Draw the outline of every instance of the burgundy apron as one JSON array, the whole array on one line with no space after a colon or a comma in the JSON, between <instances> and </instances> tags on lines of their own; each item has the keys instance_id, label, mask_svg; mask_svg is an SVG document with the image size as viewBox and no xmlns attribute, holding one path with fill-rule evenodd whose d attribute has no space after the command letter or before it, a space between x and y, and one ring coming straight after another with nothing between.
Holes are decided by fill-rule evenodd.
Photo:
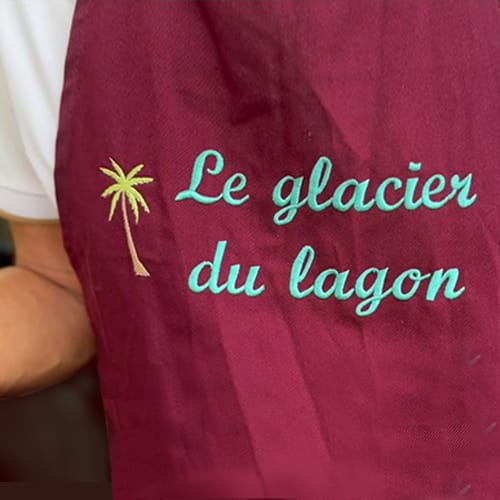
<instances>
[{"instance_id":1,"label":"burgundy apron","mask_svg":"<svg viewBox=\"0 0 500 500\"><path fill-rule=\"evenodd\" d=\"M113 486L116 499L289 496L334 499L500 498L499 183L500 153L500 6L495 0L385 1L286 0L154 1L91 0L78 2L68 55L58 145L56 177L61 219L67 248L82 284L98 341L100 381L109 424Z\"/></svg>"}]
</instances>

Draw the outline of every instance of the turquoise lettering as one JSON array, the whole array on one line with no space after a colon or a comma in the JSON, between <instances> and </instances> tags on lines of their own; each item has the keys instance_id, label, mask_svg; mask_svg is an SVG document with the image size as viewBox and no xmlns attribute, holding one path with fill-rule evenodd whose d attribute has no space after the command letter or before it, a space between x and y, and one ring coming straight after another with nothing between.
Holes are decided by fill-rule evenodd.
<instances>
[{"instance_id":1,"label":"turquoise lettering","mask_svg":"<svg viewBox=\"0 0 500 500\"><path fill-rule=\"evenodd\" d=\"M387 212L395 210L403 205L404 201L404 198L394 204L389 204L385 197L385 190L391 183L394 187L394 191L402 188L402 182L399 178L391 177L384 180L379 186L376 192L375 199L378 208L383 211Z\"/></svg>"},{"instance_id":2,"label":"turquoise lettering","mask_svg":"<svg viewBox=\"0 0 500 500\"><path fill-rule=\"evenodd\" d=\"M188 189L180 192L175 196L175 201L180 201L190 199L202 204L212 204L222 200L233 206L238 206L246 202L251 196L246 195L239 199L232 198L232 193L239 192L245 188L247 180L243 174L237 173L232 176L225 182L222 193L217 196L209 196L198 193L198 189L201 183L205 167L207 173L214 176L218 175L223 171L224 165L224 158L217 150L206 150L199 154L194 163L193 168L190 186ZM206 167L206 163L209 158L215 158L215 166L212 168Z\"/></svg>"},{"instance_id":3,"label":"turquoise lettering","mask_svg":"<svg viewBox=\"0 0 500 500\"><path fill-rule=\"evenodd\" d=\"M300 194L304 177L295 178L291 176L285 176L278 182L273 190L272 198L275 205L283 208L275 213L273 220L276 225L284 225L290 223L294 218L299 208L303 206L307 203L307 198L301 201L300 200ZM291 183L291 189L288 195L284 196L282 191L286 184Z\"/></svg>"},{"instance_id":4,"label":"turquoise lettering","mask_svg":"<svg viewBox=\"0 0 500 500\"><path fill-rule=\"evenodd\" d=\"M398 276L395 280L393 284L393 294L396 299L402 301L406 301L411 299L417 292L422 281L428 278L431 275L429 274L422 275L418 269L409 269ZM403 289L404 282L408 279L413 280L413 284L411 288L406 293Z\"/></svg>"},{"instance_id":5,"label":"turquoise lettering","mask_svg":"<svg viewBox=\"0 0 500 500\"><path fill-rule=\"evenodd\" d=\"M306 277L311 268L315 255L314 249L312 247L305 245L300 251L294 261L291 270L289 286L289 290L292 297L299 299L303 298L311 294L314 290L314 286L312 286L303 291L299 290L299 285Z\"/></svg>"},{"instance_id":6,"label":"turquoise lettering","mask_svg":"<svg viewBox=\"0 0 500 500\"><path fill-rule=\"evenodd\" d=\"M373 314L378 308L384 298L391 294L392 290L393 289L383 290L389 268L380 269L376 268L369 268L360 275L356 281L355 286L355 291L357 298L366 299L359 303L356 308L356 315L363 317ZM366 288L365 281L370 274L375 274L375 279L373 283L370 287Z\"/></svg>"},{"instance_id":7,"label":"turquoise lettering","mask_svg":"<svg viewBox=\"0 0 500 500\"><path fill-rule=\"evenodd\" d=\"M332 162L326 157L320 157L316 163L311 174L309 188L309 207L316 212L321 211L330 205L330 199L320 204L317 200L317 197L323 192L330 178L332 169Z\"/></svg>"},{"instance_id":8,"label":"turquoise lettering","mask_svg":"<svg viewBox=\"0 0 500 500\"><path fill-rule=\"evenodd\" d=\"M291 296L297 299L302 299L312 295L319 299L324 300L332 297L338 300L348 300L354 295L360 300L355 309L356 315L362 317L368 316L376 312L384 300L391 295L398 301L408 301L416 295L423 281L430 279L426 294L427 301L433 301L444 286L444 297L448 299L455 299L464 293L465 287L457 289L459 274L458 269L438 270L433 273L423 274L419 269L413 268L400 273L393 281L390 286L387 282L389 271L388 267L382 269L374 267L368 268L359 275L355 282L354 288L348 289L347 283L351 270L339 271L331 267L322 271L315 278L312 286L304 286L305 281L311 282L309 275L314 263L315 251L311 246L306 245L300 251L294 261L290 272L289 291Z\"/></svg>"},{"instance_id":9,"label":"turquoise lettering","mask_svg":"<svg viewBox=\"0 0 500 500\"><path fill-rule=\"evenodd\" d=\"M425 183L422 189L422 202L424 206L430 209L438 209L442 207L454 196L454 192L453 192L439 201L432 201L431 196L442 193L446 185L446 180L444 176L439 174L437 174L430 177ZM437 184L434 187L433 184Z\"/></svg>"},{"instance_id":10,"label":"turquoise lettering","mask_svg":"<svg viewBox=\"0 0 500 500\"><path fill-rule=\"evenodd\" d=\"M456 290L460 274L459 270L456 268L451 268L451 269L444 271L444 269L440 269L434 272L431 277L426 297L426 300L430 301L434 301L442 286L446 283L444 293L444 297L451 300L458 298L464 293L466 287L462 287Z\"/></svg>"},{"instance_id":11,"label":"turquoise lettering","mask_svg":"<svg viewBox=\"0 0 500 500\"><path fill-rule=\"evenodd\" d=\"M326 299L334 295L339 300L348 300L353 294L355 289L351 289L346 292L344 291L349 274L349 271L338 272L336 269L327 269L319 274L314 283L314 295L321 299ZM332 285L327 289L325 291L325 282L331 276L334 280Z\"/></svg>"},{"instance_id":12,"label":"turquoise lettering","mask_svg":"<svg viewBox=\"0 0 500 500\"><path fill-rule=\"evenodd\" d=\"M463 208L467 208L474 204L477 198L477 194L475 194L470 196L470 192L472 187L472 174L468 174L465 178L461 179L458 175L453 175L451 179L451 186L454 190L454 194L458 192L457 201L458 205Z\"/></svg>"},{"instance_id":13,"label":"turquoise lettering","mask_svg":"<svg viewBox=\"0 0 500 500\"><path fill-rule=\"evenodd\" d=\"M301 200L302 190L305 180L303 176L299 177L285 176L275 185L273 192L273 203L280 208L274 215L274 223L278 225L284 225L293 221L301 207L308 205L313 212L321 212L329 207L340 212L354 211L359 212L366 212L375 207L384 212L390 212L403 207L411 212L422 206L434 210L441 208L456 196L458 205L464 208L471 206L477 199L477 194L471 194L472 186L472 173L462 178L455 174L449 181L444 175L436 174L423 181L421 193L417 193L420 183L420 177L411 177L405 180L395 177L386 178L380 183L375 191L375 196L371 199L368 193L372 181L368 179L361 181L352 178L344 181L337 185L329 199L318 200L326 190L332 174L333 166L329 158L322 156L315 163L308 180L308 191ZM422 169L422 163L409 162L408 167L409 172L419 173ZM387 195L389 188L397 194L392 196Z\"/></svg>"},{"instance_id":14,"label":"turquoise lettering","mask_svg":"<svg viewBox=\"0 0 500 500\"><path fill-rule=\"evenodd\" d=\"M251 266L247 277L243 285L237 287L237 281L239 277L241 268L241 264L235 264L230 266L227 281L220 283L220 275L224 256L227 245L227 241L218 241L213 261L204 261L194 267L189 275L188 282L189 289L195 293L201 293L207 289L214 294L219 294L226 290L229 294L233 295L244 294L250 297L255 297L261 295L265 289L264 284L256 288L256 283L260 270L260 266ZM200 276L205 269L210 273L204 283L200 283Z\"/></svg>"},{"instance_id":15,"label":"turquoise lettering","mask_svg":"<svg viewBox=\"0 0 500 500\"><path fill-rule=\"evenodd\" d=\"M404 198L404 205L407 210L414 210L422 205L422 200L420 199L415 200L414 198L417 185L419 181L419 177L414 177L407 180L406 188ZM417 172L421 170L421 163L410 162L408 168L411 172Z\"/></svg>"},{"instance_id":16,"label":"turquoise lettering","mask_svg":"<svg viewBox=\"0 0 500 500\"><path fill-rule=\"evenodd\" d=\"M232 295L237 295L243 293L250 297L255 297L260 295L265 289L264 285L257 288L254 287L260 270L260 266L252 266L250 267L248 276L245 282L242 286L238 287L236 283L238 279L241 267L239 264L230 266L230 269L227 284L227 291Z\"/></svg>"},{"instance_id":17,"label":"turquoise lettering","mask_svg":"<svg viewBox=\"0 0 500 500\"><path fill-rule=\"evenodd\" d=\"M361 182L355 179L350 179L340 184L334 193L332 200L332 207L339 211L345 212L352 208L359 212L368 211L375 203L375 199L365 202L366 191L370 181L368 180ZM349 188L353 188L353 191L348 201L343 201L344 195Z\"/></svg>"},{"instance_id":18,"label":"turquoise lettering","mask_svg":"<svg viewBox=\"0 0 500 500\"><path fill-rule=\"evenodd\" d=\"M190 273L188 283L190 290L196 293L200 293L208 289L214 294L219 294L227 288L227 283L223 284L218 283L221 270L222 262L227 244L227 241L218 241L213 261L204 261L194 267ZM204 283L200 284L200 275L206 268L209 272L209 277Z\"/></svg>"},{"instance_id":19,"label":"turquoise lettering","mask_svg":"<svg viewBox=\"0 0 500 500\"><path fill-rule=\"evenodd\" d=\"M248 194L239 199L234 199L230 193L242 191L246 186L247 180L244 174L240 173L234 173L226 182L224 186L222 195L224 200L230 205L235 206L239 206L246 202L251 197Z\"/></svg>"}]
</instances>

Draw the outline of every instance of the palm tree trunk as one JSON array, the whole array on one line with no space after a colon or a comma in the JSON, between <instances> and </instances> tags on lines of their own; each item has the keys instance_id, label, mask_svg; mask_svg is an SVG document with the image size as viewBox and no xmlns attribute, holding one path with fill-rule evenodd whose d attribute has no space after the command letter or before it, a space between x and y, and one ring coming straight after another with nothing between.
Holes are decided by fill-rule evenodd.
<instances>
[{"instance_id":1,"label":"palm tree trunk","mask_svg":"<svg viewBox=\"0 0 500 500\"><path fill-rule=\"evenodd\" d=\"M150 277L149 273L139 258L137 252L132 236L129 222L126 204L125 196L126 195L122 194L121 199L121 205L128 247L130 255L132 261L135 274L138 276Z\"/></svg>"}]
</instances>

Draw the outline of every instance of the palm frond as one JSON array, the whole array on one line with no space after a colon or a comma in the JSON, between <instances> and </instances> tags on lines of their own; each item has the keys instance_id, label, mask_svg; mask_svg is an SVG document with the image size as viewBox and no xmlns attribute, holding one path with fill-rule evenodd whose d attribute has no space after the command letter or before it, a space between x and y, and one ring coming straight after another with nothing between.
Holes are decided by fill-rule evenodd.
<instances>
[{"instance_id":1,"label":"palm frond","mask_svg":"<svg viewBox=\"0 0 500 500\"><path fill-rule=\"evenodd\" d=\"M136 189L132 187L128 190L136 199L143 208L144 209L146 213L150 213L150 210L148 205L145 199L141 193Z\"/></svg>"},{"instance_id":2,"label":"palm frond","mask_svg":"<svg viewBox=\"0 0 500 500\"><path fill-rule=\"evenodd\" d=\"M133 213L134 215L135 221L137 225L139 218L139 211L137 201L133 194L129 190L125 192Z\"/></svg>"},{"instance_id":3,"label":"palm frond","mask_svg":"<svg viewBox=\"0 0 500 500\"><path fill-rule=\"evenodd\" d=\"M122 182L123 180L117 173L107 168L103 167L99 167L102 173L112 178L116 181L118 182Z\"/></svg>"},{"instance_id":4,"label":"palm frond","mask_svg":"<svg viewBox=\"0 0 500 500\"><path fill-rule=\"evenodd\" d=\"M136 224L139 220L139 208L143 208L146 213L150 213L150 209L143 195L133 186L137 186L153 182L155 178L149 177L134 177L144 168L144 164L139 164L134 167L126 174L117 161L110 157L109 160L113 168L99 167L102 173L113 179L115 183L108 186L100 195L104 198L111 196L110 210L108 219L111 220L115 213L118 202L122 196L126 196L134 217Z\"/></svg>"},{"instance_id":5,"label":"palm frond","mask_svg":"<svg viewBox=\"0 0 500 500\"><path fill-rule=\"evenodd\" d=\"M110 208L110 210L108 220L111 221L116 209L116 207L121 195L123 195L123 192L119 191L115 193L111 201Z\"/></svg>"},{"instance_id":6,"label":"palm frond","mask_svg":"<svg viewBox=\"0 0 500 500\"><path fill-rule=\"evenodd\" d=\"M140 172L144 166L144 164L140 164L136 166L126 175L127 180L131 180L134 176Z\"/></svg>"},{"instance_id":7,"label":"palm frond","mask_svg":"<svg viewBox=\"0 0 500 500\"><path fill-rule=\"evenodd\" d=\"M113 158L109 157L109 159L112 165L118 173L122 180L126 178L126 176L122 168L121 167Z\"/></svg>"},{"instance_id":8,"label":"palm frond","mask_svg":"<svg viewBox=\"0 0 500 500\"><path fill-rule=\"evenodd\" d=\"M154 181L155 180L151 177L138 177L131 179L129 182L131 186L139 185L144 184L150 183Z\"/></svg>"},{"instance_id":9,"label":"palm frond","mask_svg":"<svg viewBox=\"0 0 500 500\"><path fill-rule=\"evenodd\" d=\"M101 197L105 198L109 196L115 192L121 190L122 188L123 187L119 184L117 183L111 185L107 188L101 193Z\"/></svg>"}]
</instances>

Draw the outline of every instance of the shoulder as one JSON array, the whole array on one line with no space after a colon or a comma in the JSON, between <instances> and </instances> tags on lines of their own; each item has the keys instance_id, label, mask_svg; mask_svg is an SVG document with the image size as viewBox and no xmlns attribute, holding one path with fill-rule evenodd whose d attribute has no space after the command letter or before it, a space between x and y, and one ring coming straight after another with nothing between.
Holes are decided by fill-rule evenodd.
<instances>
[{"instance_id":1,"label":"shoulder","mask_svg":"<svg viewBox=\"0 0 500 500\"><path fill-rule=\"evenodd\" d=\"M29 0L1 0L0 5L0 106L2 113L0 124L0 210L16 217L41 220L58 218L54 189L53 175L55 140L58 123L60 94L62 90L65 59L74 8L76 0L59 0L34 2Z\"/></svg>"}]
</instances>

